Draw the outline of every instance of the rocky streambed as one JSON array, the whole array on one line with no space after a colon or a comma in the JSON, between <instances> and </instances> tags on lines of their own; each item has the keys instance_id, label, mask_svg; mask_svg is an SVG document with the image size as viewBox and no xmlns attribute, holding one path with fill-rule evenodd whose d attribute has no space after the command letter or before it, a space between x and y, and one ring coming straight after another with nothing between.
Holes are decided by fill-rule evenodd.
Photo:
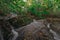
<instances>
[{"instance_id":1,"label":"rocky streambed","mask_svg":"<svg viewBox=\"0 0 60 40\"><path fill-rule=\"evenodd\" d=\"M10 29L10 32L11 34L8 34L7 36L5 36L5 38L7 37L7 39L4 39L4 35L3 36L1 36L1 32L0 32L0 38L1 40L60 40L60 31L59 30L60 30L60 22L52 22L52 23L49 23L44 18L43 20L33 20L33 22L27 25L19 28L20 28L14 29L14 27L11 25L12 28ZM10 26L9 24L7 25L5 23L6 27ZM7 31L4 33L9 32ZM8 29L9 30L9 29ZM1 30L0 31L1 31ZM8 37L9 36L9 37ZM3 37L3 38L2 38Z\"/></svg>"},{"instance_id":2,"label":"rocky streambed","mask_svg":"<svg viewBox=\"0 0 60 40\"><path fill-rule=\"evenodd\" d=\"M19 37L18 35L17 40L60 40L60 30L59 32L60 28L60 22L55 22L49 23L45 23L45 20L41 20L37 21L36 20L34 21L30 24L19 29L17 29L19 34Z\"/></svg>"},{"instance_id":3,"label":"rocky streambed","mask_svg":"<svg viewBox=\"0 0 60 40\"><path fill-rule=\"evenodd\" d=\"M18 29L16 29L18 33L18 37L17 35L16 40L55 40L54 37L53 33L51 31L50 33L50 28L48 28L44 21L46 20L37 20L39 21L34 20L33 22L28 25L25 26Z\"/></svg>"}]
</instances>

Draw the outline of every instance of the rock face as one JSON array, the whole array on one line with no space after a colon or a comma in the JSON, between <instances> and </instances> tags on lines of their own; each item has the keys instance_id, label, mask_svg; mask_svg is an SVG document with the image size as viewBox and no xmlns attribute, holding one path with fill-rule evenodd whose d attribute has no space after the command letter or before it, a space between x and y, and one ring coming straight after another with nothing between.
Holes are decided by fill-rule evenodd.
<instances>
[{"instance_id":1,"label":"rock face","mask_svg":"<svg viewBox=\"0 0 60 40\"><path fill-rule=\"evenodd\" d=\"M44 25L44 20L37 21L33 20L35 21L30 24L26 26L22 27L18 29L15 30L19 33L19 36L15 39L18 40L54 40L54 38L52 34L49 30L48 27L46 27L45 23Z\"/></svg>"}]
</instances>

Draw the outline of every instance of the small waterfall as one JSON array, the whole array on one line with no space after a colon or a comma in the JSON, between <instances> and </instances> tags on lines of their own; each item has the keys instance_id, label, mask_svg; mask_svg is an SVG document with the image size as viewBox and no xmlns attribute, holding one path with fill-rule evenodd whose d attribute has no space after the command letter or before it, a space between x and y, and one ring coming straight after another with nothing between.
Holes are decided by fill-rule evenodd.
<instances>
[{"instance_id":1,"label":"small waterfall","mask_svg":"<svg viewBox=\"0 0 60 40\"><path fill-rule=\"evenodd\" d=\"M50 31L53 35L55 40L60 40L60 36L54 31L51 29L50 30ZM47 27L50 28L50 24L48 23Z\"/></svg>"}]
</instances>

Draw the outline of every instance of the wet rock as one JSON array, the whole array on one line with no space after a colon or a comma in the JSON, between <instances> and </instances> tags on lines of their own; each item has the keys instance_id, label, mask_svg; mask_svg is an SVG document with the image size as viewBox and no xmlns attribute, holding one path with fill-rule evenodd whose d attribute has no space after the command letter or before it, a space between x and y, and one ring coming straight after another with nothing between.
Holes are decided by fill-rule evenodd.
<instances>
[{"instance_id":1,"label":"wet rock","mask_svg":"<svg viewBox=\"0 0 60 40\"><path fill-rule=\"evenodd\" d=\"M54 38L52 34L49 30L48 27L46 27L45 23L44 25L44 20L37 21L33 20L35 21L30 24L26 26L22 27L18 29L15 30L19 33L19 36L15 39L18 40L54 40Z\"/></svg>"},{"instance_id":2,"label":"wet rock","mask_svg":"<svg viewBox=\"0 0 60 40\"><path fill-rule=\"evenodd\" d=\"M58 21L54 22L51 24L51 29L53 30L60 35L60 22L56 22Z\"/></svg>"},{"instance_id":3,"label":"wet rock","mask_svg":"<svg viewBox=\"0 0 60 40\"><path fill-rule=\"evenodd\" d=\"M55 40L60 40L60 19L59 18L55 18L54 20L53 18L50 26L50 31L53 35Z\"/></svg>"}]
</instances>

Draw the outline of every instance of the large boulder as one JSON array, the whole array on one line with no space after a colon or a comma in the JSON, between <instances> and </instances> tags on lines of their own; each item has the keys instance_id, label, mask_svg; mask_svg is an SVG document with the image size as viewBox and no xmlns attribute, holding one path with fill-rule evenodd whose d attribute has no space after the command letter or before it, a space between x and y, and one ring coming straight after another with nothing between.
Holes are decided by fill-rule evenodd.
<instances>
[{"instance_id":1,"label":"large boulder","mask_svg":"<svg viewBox=\"0 0 60 40\"><path fill-rule=\"evenodd\" d=\"M47 26L44 24L44 20L40 20L38 21L34 20L34 22L30 23L30 24L25 26L15 30L17 31L19 35L16 39L17 40L54 40L54 38L52 34L49 30Z\"/></svg>"}]
</instances>

